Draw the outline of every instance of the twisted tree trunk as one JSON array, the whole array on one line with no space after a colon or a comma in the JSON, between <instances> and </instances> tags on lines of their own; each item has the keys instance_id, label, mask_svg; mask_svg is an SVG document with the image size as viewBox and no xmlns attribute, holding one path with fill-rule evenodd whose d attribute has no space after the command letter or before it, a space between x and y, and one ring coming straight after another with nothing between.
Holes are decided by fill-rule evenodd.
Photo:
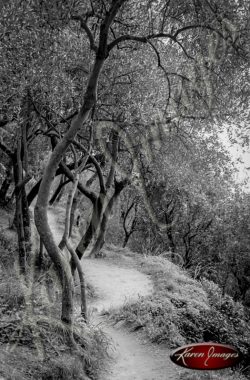
<instances>
[{"instance_id":1,"label":"twisted tree trunk","mask_svg":"<svg viewBox=\"0 0 250 380\"><path fill-rule=\"evenodd\" d=\"M50 191L57 168L62 160L67 149L77 133L88 119L90 112L96 101L96 96L98 80L106 57L97 57L89 81L84 100L84 103L77 117L73 120L69 129L62 140L57 144L52 154L45 170L43 178L41 182L36 205L35 208L35 223L43 243L56 269L62 284L62 311L61 318L69 327L71 331L72 324L73 302L73 287L71 270L69 265L63 258L57 246L48 222L48 215L47 217Z\"/></svg>"},{"instance_id":2,"label":"twisted tree trunk","mask_svg":"<svg viewBox=\"0 0 250 380\"><path fill-rule=\"evenodd\" d=\"M86 296L86 292L84 274L82 268L81 263L75 251L71 245L69 241L70 223L71 215L71 211L74 197L76 192L79 179L79 175L76 175L72 187L71 191L69 192L67 204L66 209L65 224L64 233L61 241L58 247L62 250L66 247L70 253L72 261L77 269L79 277L80 282L81 294L81 313L85 321L87 320L87 311Z\"/></svg>"},{"instance_id":3,"label":"twisted tree trunk","mask_svg":"<svg viewBox=\"0 0 250 380\"><path fill-rule=\"evenodd\" d=\"M97 48L92 35L86 24L88 35L90 41L90 45L96 56L87 86L84 98L83 104L78 115L72 121L70 127L62 139L56 146L52 153L44 173L41 183L35 208L35 223L43 243L58 273L63 288L62 301L62 312L61 319L68 325L73 341L72 326L73 299L72 297L72 275L69 265L63 259L55 242L49 225L47 216L50 192L54 177L56 174L57 169L65 154L67 149L74 139L78 131L80 131L84 124L89 118L90 112L96 103L97 97L97 92L99 77L106 59L108 58L109 51L108 46L108 40L110 27L117 13L125 0L117 0L111 4L110 8L107 12L105 17L100 26L100 32L98 46Z\"/></svg>"},{"instance_id":4,"label":"twisted tree trunk","mask_svg":"<svg viewBox=\"0 0 250 380\"><path fill-rule=\"evenodd\" d=\"M79 258L80 259L81 259L91 242L93 238L96 234L101 220L102 206L100 199L98 199L93 206L92 216L86 231L84 235L78 245L76 249L76 252ZM74 274L75 267L73 263L72 264L72 270Z\"/></svg>"},{"instance_id":5,"label":"twisted tree trunk","mask_svg":"<svg viewBox=\"0 0 250 380\"><path fill-rule=\"evenodd\" d=\"M120 194L124 188L127 184L127 180L126 180L119 182L115 182L115 190L106 207L103 212L101 220L99 223L100 226L98 234L96 240L92 249L90 253L90 256L95 256L96 258L99 254L105 242L106 231L107 229L109 219L113 209L114 205Z\"/></svg>"}]
</instances>

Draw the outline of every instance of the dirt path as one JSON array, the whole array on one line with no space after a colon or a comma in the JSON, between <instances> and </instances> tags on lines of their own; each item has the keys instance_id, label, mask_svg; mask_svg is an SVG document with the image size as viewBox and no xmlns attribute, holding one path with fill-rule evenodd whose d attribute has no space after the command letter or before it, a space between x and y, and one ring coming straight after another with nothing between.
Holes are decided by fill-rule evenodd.
<instances>
[{"instance_id":1,"label":"dirt path","mask_svg":"<svg viewBox=\"0 0 250 380\"><path fill-rule=\"evenodd\" d=\"M122 328L115 327L109 324L105 318L101 316L102 311L107 310L111 307L119 307L126 301L132 301L137 299L139 295L144 296L150 294L152 290L152 285L149 277L133 269L122 268L111 264L102 259L82 259L87 281L95 288L98 297L91 306L92 310L91 314L92 318L91 323L96 324L100 324L105 333L110 337L113 343L111 351L114 359L111 363L109 371L101 376L101 380L178 380L178 373L174 365L169 358L169 351L153 344L143 342L140 334L130 333ZM58 230L56 216L50 211L49 216L50 225L57 241L60 242L61 234Z\"/></svg>"}]
</instances>

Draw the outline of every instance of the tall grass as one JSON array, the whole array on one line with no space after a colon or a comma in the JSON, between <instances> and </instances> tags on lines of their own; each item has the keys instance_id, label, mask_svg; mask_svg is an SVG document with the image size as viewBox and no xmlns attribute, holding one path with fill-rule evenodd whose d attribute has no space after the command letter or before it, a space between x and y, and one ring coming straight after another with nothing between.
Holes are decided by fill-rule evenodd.
<instances>
[{"instance_id":1,"label":"tall grass","mask_svg":"<svg viewBox=\"0 0 250 380\"><path fill-rule=\"evenodd\" d=\"M118 310L114 309L110 311L110 316L115 322L122 321L133 329L142 329L147 334L151 341L159 343L165 343L170 347L176 347L186 344L195 342L212 341L220 343L231 344L235 346L247 357L250 345L250 335L249 320L242 305L233 301L230 296L223 297L220 288L216 285L208 281L199 282L191 278L186 272L164 258L158 257L146 257L140 256L139 261L139 268L145 273L150 275L154 283L154 290L153 294L147 297L140 297L138 301L131 304L127 303Z\"/></svg>"}]
</instances>

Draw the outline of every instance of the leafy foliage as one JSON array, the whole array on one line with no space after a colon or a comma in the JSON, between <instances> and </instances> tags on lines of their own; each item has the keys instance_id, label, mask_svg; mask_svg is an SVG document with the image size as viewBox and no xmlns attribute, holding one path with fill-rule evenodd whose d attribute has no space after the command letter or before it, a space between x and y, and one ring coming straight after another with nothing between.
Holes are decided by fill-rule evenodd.
<instances>
[{"instance_id":1,"label":"leafy foliage","mask_svg":"<svg viewBox=\"0 0 250 380\"><path fill-rule=\"evenodd\" d=\"M195 278L219 276L218 281L227 292L229 273L238 283L238 291L243 300L247 299L248 272L242 266L248 263L247 251L248 239L242 239L241 228L248 233L248 228L244 227L249 211L244 198L231 214L229 210L235 199L232 189L232 169L229 159L218 142L217 130L226 123L232 126L236 118L240 125L246 126L249 87L244 83L249 79L248 44L249 3L245 0L199 1L128 0L110 1L67 0L62 2L43 0L11 0L2 4L0 33L1 37L0 105L1 149L1 180L3 185L10 159L26 123L30 125L22 141L28 145L28 173L19 172L23 180L26 173L33 177L33 182L46 173L46 162L55 146L55 139L61 148L57 164L73 165L76 157L82 159L85 153L67 149L73 141L67 141L66 132L74 130L73 115L81 116L82 111L95 131L91 154L104 155L103 172L105 176L111 163L109 145L110 125L116 125L122 132L116 177L127 174L131 183L130 191L135 191L141 209L136 217L137 229L134 240L148 252L170 255L172 260L189 269ZM169 281L170 273L160 266L159 292L149 299L141 299L138 314L136 305L125 310L133 321L136 315L153 340L169 339L171 345L200 338L204 326L209 332L214 318L218 337L225 340L230 338L222 330L223 321L221 305L207 301L205 293L197 283L175 270L176 278ZM235 311L232 323L228 314L229 306L234 307L233 301L228 299L223 304L227 317L227 327L235 343L245 323L242 309L238 318ZM86 118L72 136L89 144L91 133L86 133ZM78 376L79 372L72 374L54 363L59 378ZM101 123L105 124L103 140L106 139L103 150L96 134ZM18 291L16 301L4 282L3 287L10 296L10 305L23 303ZM158 120L165 137L160 143L154 140ZM225 278L216 265L219 261L227 264L228 269ZM30 101L30 113L25 114L25 100L28 93ZM50 189L53 176L48 173L46 189ZM73 372L76 362L64 357ZM63 283L68 279L66 270L60 277ZM237 342L244 349L245 336ZM198 303L192 299L193 293L200 297ZM88 168L97 172L96 166L91 163ZM101 60L104 65L103 69L96 70ZM161 294L165 292L172 295L166 299ZM40 210L46 210L46 204L41 204ZM231 253L235 250L240 259ZM239 220L237 212L244 216ZM221 241L229 236L229 242Z\"/></svg>"}]
</instances>

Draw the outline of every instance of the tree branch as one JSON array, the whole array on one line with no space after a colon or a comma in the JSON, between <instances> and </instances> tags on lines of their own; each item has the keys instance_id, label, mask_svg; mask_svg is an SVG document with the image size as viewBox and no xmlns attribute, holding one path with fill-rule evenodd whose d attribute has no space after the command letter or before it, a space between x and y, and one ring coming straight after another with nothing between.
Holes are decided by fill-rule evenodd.
<instances>
[{"instance_id":1,"label":"tree branch","mask_svg":"<svg viewBox=\"0 0 250 380\"><path fill-rule=\"evenodd\" d=\"M113 0L112 5L108 13L107 14L105 21L104 20L105 30L103 31L107 32L111 24L115 18L115 17L117 14L117 13L121 7L127 0Z\"/></svg>"},{"instance_id":2,"label":"tree branch","mask_svg":"<svg viewBox=\"0 0 250 380\"><path fill-rule=\"evenodd\" d=\"M164 33L164 32L153 34L146 36L124 35L117 38L111 42L108 46L108 51L110 51L121 42L130 41L145 43L152 39L162 38L166 38L170 39L179 45L182 49L188 58L193 59L195 59L189 55L179 40L177 40L178 35L188 30L200 28L201 29L205 29L210 30L217 33L221 38L226 39L223 35L219 30L215 29L209 25L195 24L196 25L191 25L185 26L177 30L174 34Z\"/></svg>"},{"instance_id":3,"label":"tree branch","mask_svg":"<svg viewBox=\"0 0 250 380\"><path fill-rule=\"evenodd\" d=\"M169 79L168 74L164 66L162 65L161 60L160 54L155 46L152 42L148 41L148 42L156 54L158 63L158 67L163 71L166 77L168 85L168 98L166 108L166 110L169 105L171 97L171 84Z\"/></svg>"},{"instance_id":4,"label":"tree branch","mask_svg":"<svg viewBox=\"0 0 250 380\"><path fill-rule=\"evenodd\" d=\"M19 193L24 186L31 180L32 176L29 174L27 174L22 181L19 182L15 188L14 192L15 191L18 195Z\"/></svg>"},{"instance_id":5,"label":"tree branch","mask_svg":"<svg viewBox=\"0 0 250 380\"><path fill-rule=\"evenodd\" d=\"M80 21L81 28L85 31L88 37L90 45L90 49L94 51L95 52L97 52L97 46L95 44L94 38L92 33L87 24L83 19L82 16L78 15L74 15L70 17L72 18L71 19L76 21Z\"/></svg>"},{"instance_id":6,"label":"tree branch","mask_svg":"<svg viewBox=\"0 0 250 380\"><path fill-rule=\"evenodd\" d=\"M111 165L110 169L106 183L106 188L109 189L110 189L113 183L115 173L116 165L118 157L119 137L118 133L113 131L112 139L111 158Z\"/></svg>"},{"instance_id":7,"label":"tree branch","mask_svg":"<svg viewBox=\"0 0 250 380\"><path fill-rule=\"evenodd\" d=\"M87 189L79 182L78 184L78 188L81 192L82 193L89 199L90 199L93 204L94 204L97 198L95 194ZM61 161L60 166L64 174L73 182L74 180L74 176L67 166L67 165L62 162Z\"/></svg>"},{"instance_id":8,"label":"tree branch","mask_svg":"<svg viewBox=\"0 0 250 380\"><path fill-rule=\"evenodd\" d=\"M101 168L98 162L95 158L95 157L90 154L89 155L89 161L92 162L95 167L96 171L98 175L100 185L100 189L102 193L105 193L106 191L105 182L104 184L103 172L102 174ZM72 143L85 153L87 153L87 149L80 143L74 140L73 139Z\"/></svg>"}]
</instances>

